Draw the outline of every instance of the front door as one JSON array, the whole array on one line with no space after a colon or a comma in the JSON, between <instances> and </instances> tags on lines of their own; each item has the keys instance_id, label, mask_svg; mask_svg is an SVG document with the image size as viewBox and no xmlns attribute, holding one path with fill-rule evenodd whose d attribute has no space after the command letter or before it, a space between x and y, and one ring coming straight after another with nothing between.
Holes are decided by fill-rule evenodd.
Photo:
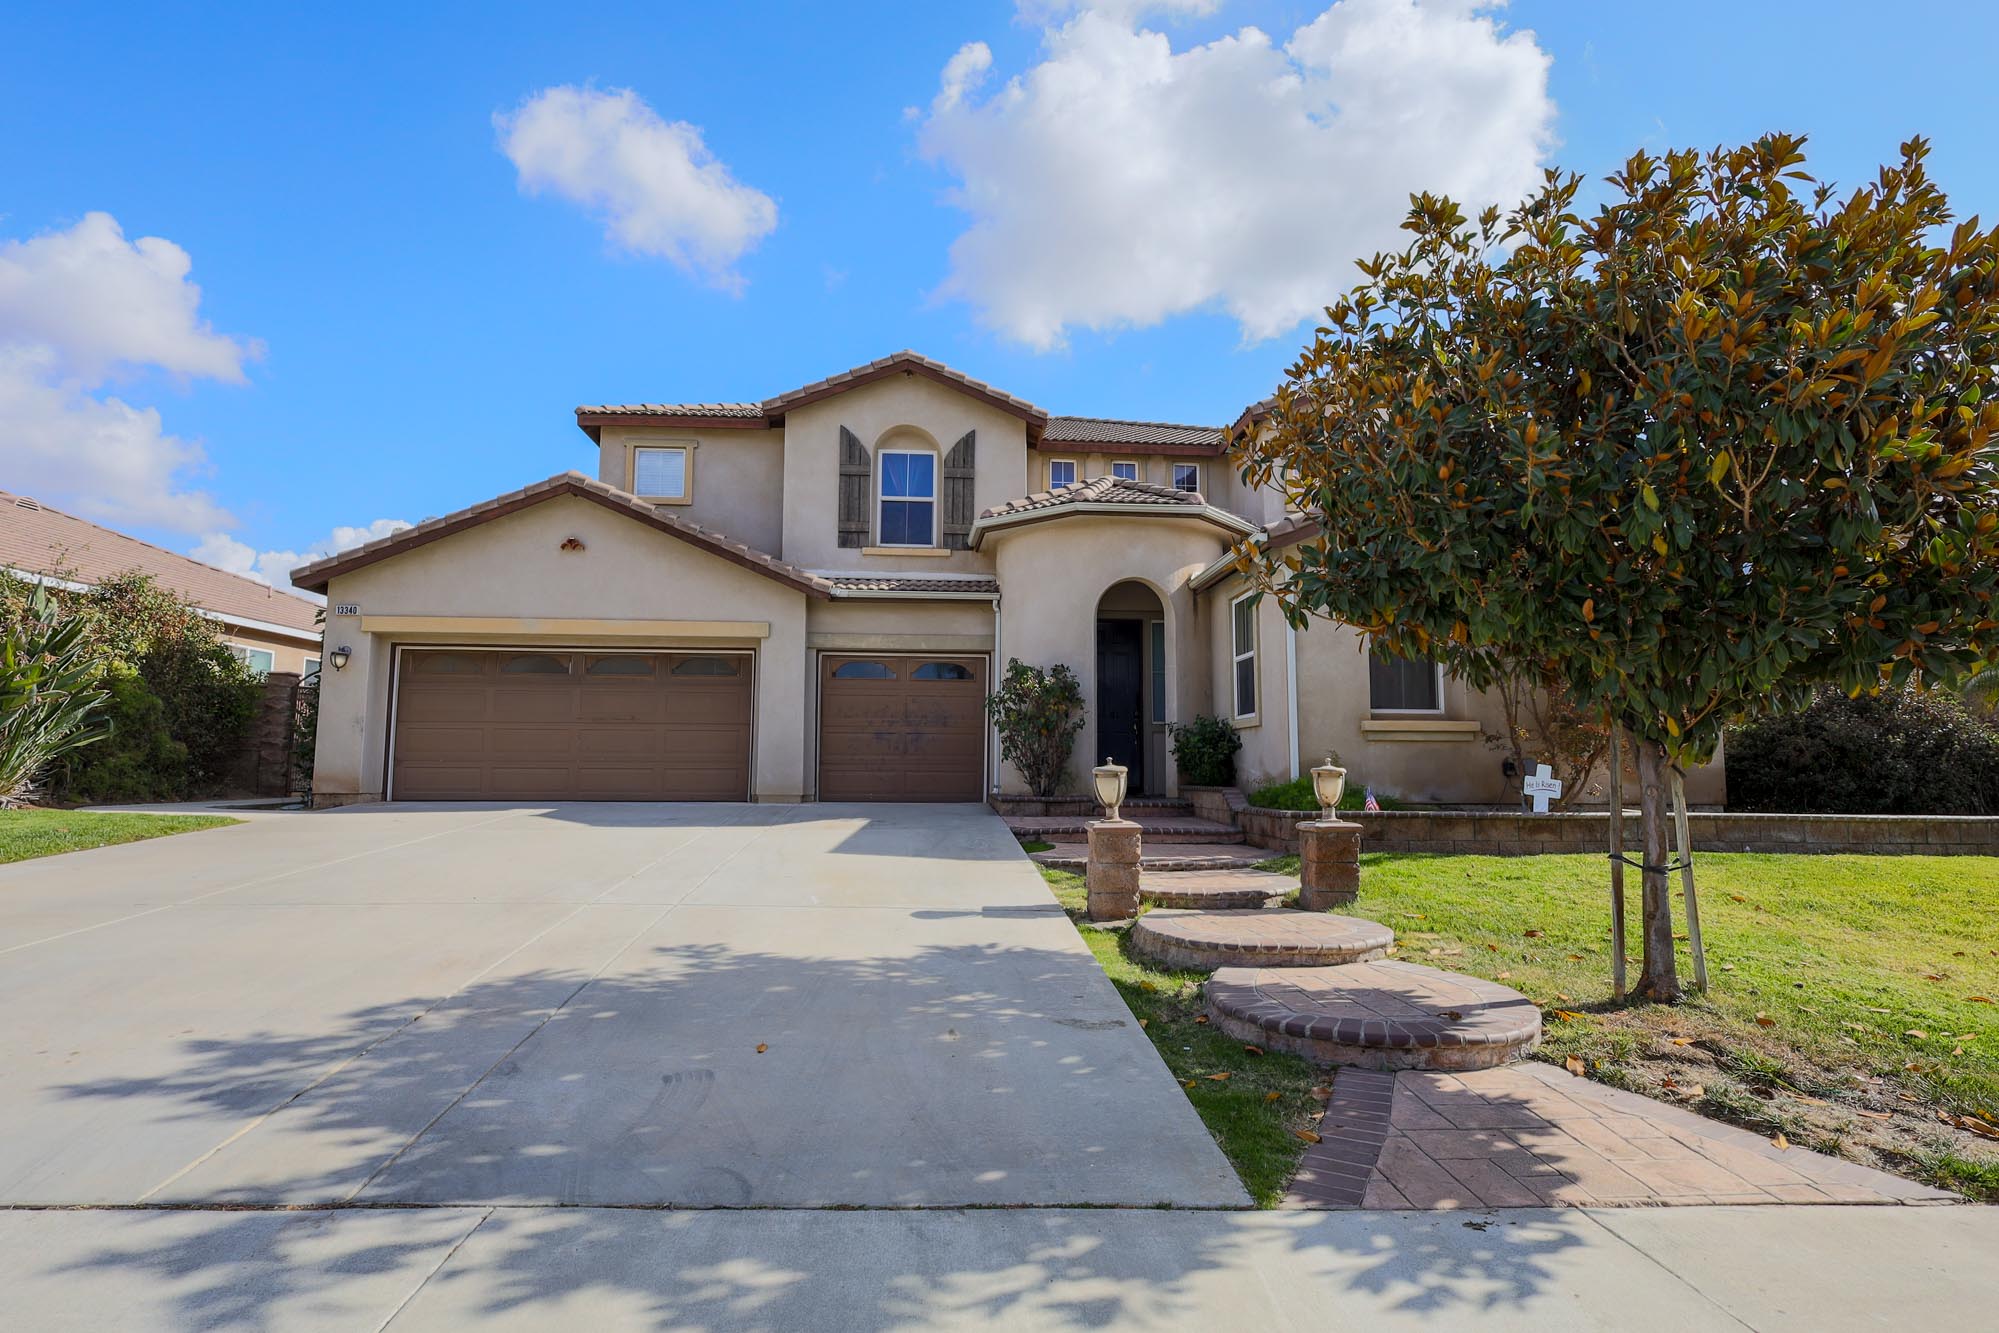
<instances>
[{"instance_id":1,"label":"front door","mask_svg":"<svg viewBox=\"0 0 1999 1333\"><path fill-rule=\"evenodd\" d=\"M1142 621L1101 619L1097 623L1097 748L1089 757L1091 767L1108 757L1129 768L1128 789L1133 795L1146 792L1142 722L1143 714L1142 685L1144 665Z\"/></svg>"}]
</instances>

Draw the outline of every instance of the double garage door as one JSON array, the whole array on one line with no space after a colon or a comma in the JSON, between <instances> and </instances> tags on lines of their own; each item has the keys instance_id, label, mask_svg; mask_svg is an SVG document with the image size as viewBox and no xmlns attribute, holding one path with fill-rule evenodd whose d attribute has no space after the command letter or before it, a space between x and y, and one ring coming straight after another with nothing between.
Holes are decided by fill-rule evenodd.
<instances>
[{"instance_id":1,"label":"double garage door","mask_svg":"<svg viewBox=\"0 0 1999 1333\"><path fill-rule=\"evenodd\" d=\"M390 796L403 800L745 800L750 791L753 660L748 653L621 653L525 648L500 650L404 649L398 662ZM984 795L986 659L823 654L819 660L819 799L830 801L979 801Z\"/></svg>"},{"instance_id":2,"label":"double garage door","mask_svg":"<svg viewBox=\"0 0 1999 1333\"><path fill-rule=\"evenodd\" d=\"M751 656L745 653L615 653L529 649L497 651L409 649L399 658L391 797L408 800L746 800L749 793L753 694Z\"/></svg>"}]
</instances>

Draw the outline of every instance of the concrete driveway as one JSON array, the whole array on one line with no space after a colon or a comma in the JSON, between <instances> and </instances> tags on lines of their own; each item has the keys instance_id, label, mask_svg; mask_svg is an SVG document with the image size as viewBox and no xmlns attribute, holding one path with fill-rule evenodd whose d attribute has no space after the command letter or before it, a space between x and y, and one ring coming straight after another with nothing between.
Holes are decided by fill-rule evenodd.
<instances>
[{"instance_id":1,"label":"concrete driveway","mask_svg":"<svg viewBox=\"0 0 1999 1333\"><path fill-rule=\"evenodd\" d=\"M980 807L570 805L532 807L406 805L258 817L241 827L0 866L0 1204L598 1204L732 1206L1090 1204L1246 1206L1243 1188L1002 823Z\"/></svg>"}]
</instances>

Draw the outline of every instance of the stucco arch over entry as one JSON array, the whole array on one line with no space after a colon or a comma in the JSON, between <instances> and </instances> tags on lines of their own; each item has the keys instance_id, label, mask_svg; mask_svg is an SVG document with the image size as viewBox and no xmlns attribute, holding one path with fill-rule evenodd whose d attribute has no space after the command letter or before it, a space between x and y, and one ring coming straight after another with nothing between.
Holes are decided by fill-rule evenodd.
<instances>
[{"instance_id":1,"label":"stucco arch over entry","mask_svg":"<svg viewBox=\"0 0 1999 1333\"><path fill-rule=\"evenodd\" d=\"M1086 521L1040 522L988 534L1002 590L999 638L1002 656L1045 668L1065 663L1077 674L1086 702L1085 724L1071 759L1068 789L1086 792L1088 767L1101 760L1096 703L1098 698L1097 623L1105 595L1119 584L1136 584L1156 596L1165 626L1167 721L1184 721L1210 708L1209 666L1191 579L1227 549L1231 534L1181 517L1090 515ZM1177 775L1163 762L1164 771L1151 786L1166 795L1177 792ZM1017 773L1002 768L1001 790L1024 790Z\"/></svg>"}]
</instances>

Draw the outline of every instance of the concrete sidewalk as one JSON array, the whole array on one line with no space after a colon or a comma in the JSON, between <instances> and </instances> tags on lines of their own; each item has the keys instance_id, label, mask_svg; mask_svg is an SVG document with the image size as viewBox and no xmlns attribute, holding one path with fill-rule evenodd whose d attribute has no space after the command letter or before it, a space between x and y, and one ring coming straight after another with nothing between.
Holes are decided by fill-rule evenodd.
<instances>
[{"instance_id":1,"label":"concrete sidewalk","mask_svg":"<svg viewBox=\"0 0 1999 1333\"><path fill-rule=\"evenodd\" d=\"M1128 1210L746 1211L460 1208L320 1212L0 1211L0 1286L12 1326L41 1329L272 1327L288 1329L646 1329L1098 1328L1335 1329L1623 1330L1989 1328L1999 1292L1999 1209L1807 1206L1460 1213L1271 1213Z\"/></svg>"}]
</instances>

